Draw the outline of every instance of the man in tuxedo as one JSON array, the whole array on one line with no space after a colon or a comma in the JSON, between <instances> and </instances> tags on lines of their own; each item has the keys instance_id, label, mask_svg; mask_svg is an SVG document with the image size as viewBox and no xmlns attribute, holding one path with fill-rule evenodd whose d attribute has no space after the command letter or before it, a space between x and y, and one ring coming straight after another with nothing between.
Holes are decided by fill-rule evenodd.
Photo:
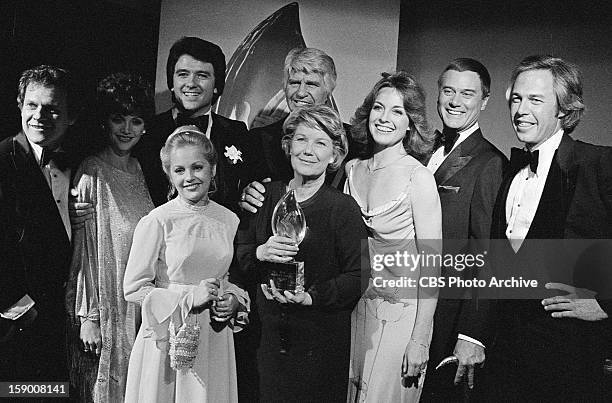
<instances>
[{"instance_id":1,"label":"man in tuxedo","mask_svg":"<svg viewBox=\"0 0 612 403\"><path fill-rule=\"evenodd\" d=\"M241 189L252 180L260 180L267 175L267 168L257 148L258 143L253 144L249 140L246 124L212 113L211 108L222 94L225 84L226 61L222 50L215 44L196 37L183 37L172 45L166 64L167 84L171 92L174 105L171 109L156 116L148 136L144 136L134 152L141 164L152 199L156 207L168 201L169 183L162 169L159 154L167 138L178 126L195 125L210 139L219 155L214 183L211 187L214 192L211 199L232 210L236 210Z\"/></svg>"},{"instance_id":2,"label":"man in tuxedo","mask_svg":"<svg viewBox=\"0 0 612 403\"><path fill-rule=\"evenodd\" d=\"M67 205L70 185L70 171L63 148L66 132L75 120L76 101L70 75L63 69L43 65L24 71L19 82L17 101L21 113L22 131L0 143L0 381L68 381L65 332L66 314L64 306L65 286L68 276L71 253L70 241L71 231Z\"/></svg>"},{"instance_id":3,"label":"man in tuxedo","mask_svg":"<svg viewBox=\"0 0 612 403\"><path fill-rule=\"evenodd\" d=\"M241 189L253 180L261 180L268 176L268 169L258 141L253 141L244 123L226 118L212 112L211 108L222 94L225 83L226 61L221 49L216 44L194 37L184 37L174 43L170 50L166 65L167 83L172 95L174 105L171 109L156 116L149 136L143 136L135 153L141 164L154 205L160 205L167 201L169 185L161 166L159 152L168 137L177 127L185 125L195 125L210 139L218 153L219 159L214 180L216 191L212 194L211 199L236 212ZM251 343L250 328L236 334L236 348L238 387L240 401L252 401L258 398L258 388L257 366L254 361L255 347ZM236 277L237 271L232 268L231 273L233 282L241 284L241 279ZM256 296L251 292L251 297Z\"/></svg>"},{"instance_id":4,"label":"man in tuxedo","mask_svg":"<svg viewBox=\"0 0 612 403\"><path fill-rule=\"evenodd\" d=\"M610 288L610 259L598 259L596 251L611 255L609 246L602 249L598 244L612 240L612 149L574 140L568 135L575 131L584 111L581 74L577 66L551 56L531 56L526 58L513 70L507 94L513 129L526 149L512 149L511 168L500 188L494 211L491 237L499 239L494 256L496 276L505 276L520 273L524 276L552 281L539 286L531 297L503 300L500 306L497 342L491 354L489 390L492 399L506 398L512 394L520 401L603 401L603 360L609 351L611 302L594 294ZM588 240L588 264L574 263L560 257L579 243L570 240ZM595 279L592 275L598 271L607 275ZM580 282L581 277L587 277L587 282Z\"/></svg>"},{"instance_id":5,"label":"man in tuxedo","mask_svg":"<svg viewBox=\"0 0 612 403\"><path fill-rule=\"evenodd\" d=\"M438 92L437 109L443 124L443 132L437 133L436 146L427 166L434 174L441 200L443 227L443 254L481 254L488 246L493 205L501 181L506 159L502 153L482 136L478 121L481 112L485 110L490 94L490 76L484 65L474 59L459 58L450 62L438 78ZM469 388L474 387L474 368L485 361L485 349L491 340L485 321L489 308L488 300L480 300L472 293L460 295L450 293L448 288L441 287L434 321L434 328L430 350L430 357L422 400L427 401L464 401L466 384L458 385L466 379ZM443 266L441 275L447 278L451 276L478 277L477 270L466 269L462 271L453 267ZM445 357L454 356L458 359L456 370L451 366L436 371L436 367Z\"/></svg>"},{"instance_id":6,"label":"man in tuxedo","mask_svg":"<svg viewBox=\"0 0 612 403\"><path fill-rule=\"evenodd\" d=\"M288 107L292 111L300 106L325 104L330 102L330 98L335 87L337 75L334 60L323 51L315 48L294 48L286 56L284 68L284 87L285 97ZM286 118L284 118L266 126L252 129L250 135L258 139L261 143L271 180L288 180L293 178L293 169L281 145L283 134L282 128ZM247 186L241 196L240 208L255 213L262 204L265 190L260 182L254 182ZM341 188L344 182L344 169L340 168L332 175L326 176L326 182L334 187ZM345 161L350 160L354 154L353 144L349 144L349 153ZM344 127L350 142L349 132L350 126L345 123Z\"/></svg>"}]
</instances>

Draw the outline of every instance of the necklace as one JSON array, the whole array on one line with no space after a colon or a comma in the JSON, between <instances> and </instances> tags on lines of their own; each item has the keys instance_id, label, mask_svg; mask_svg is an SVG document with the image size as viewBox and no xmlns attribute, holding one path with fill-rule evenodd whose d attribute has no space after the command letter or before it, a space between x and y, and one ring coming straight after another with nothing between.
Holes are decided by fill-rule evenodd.
<instances>
[{"instance_id":1,"label":"necklace","mask_svg":"<svg viewBox=\"0 0 612 403\"><path fill-rule=\"evenodd\" d=\"M381 170L399 161L408 156L408 154L399 157L385 164L383 163L376 167L372 168L373 160L373 158L368 159L366 163L367 170L370 174L375 172L376 171Z\"/></svg>"}]
</instances>

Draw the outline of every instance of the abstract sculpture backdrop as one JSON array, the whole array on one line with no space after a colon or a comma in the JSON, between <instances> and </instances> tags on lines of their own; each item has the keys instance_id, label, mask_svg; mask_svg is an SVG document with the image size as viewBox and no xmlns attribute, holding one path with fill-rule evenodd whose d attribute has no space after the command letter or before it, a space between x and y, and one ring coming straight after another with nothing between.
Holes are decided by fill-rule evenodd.
<instances>
[{"instance_id":1,"label":"abstract sculpture backdrop","mask_svg":"<svg viewBox=\"0 0 612 403\"><path fill-rule=\"evenodd\" d=\"M249 126L260 111L264 109L280 119L285 108L282 90L284 56L291 48L303 44L324 50L334 58L338 73L337 85L334 94L338 109L344 121L348 121L356 108L381 72L396 69L400 0L338 0L333 2L322 0L300 0L294 3L286 0L237 0L229 2L221 0L162 0L156 82L158 111L167 110L171 105L165 75L165 64L171 44L182 36L197 36L220 44L228 61L228 76L225 90L216 107L219 114L245 121Z\"/></svg>"}]
</instances>

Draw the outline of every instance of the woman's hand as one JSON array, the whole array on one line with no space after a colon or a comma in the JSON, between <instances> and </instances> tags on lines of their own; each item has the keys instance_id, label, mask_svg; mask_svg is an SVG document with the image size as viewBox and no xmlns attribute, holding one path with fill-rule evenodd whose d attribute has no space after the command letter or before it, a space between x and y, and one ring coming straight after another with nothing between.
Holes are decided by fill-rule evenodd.
<instances>
[{"instance_id":1,"label":"woman's hand","mask_svg":"<svg viewBox=\"0 0 612 403\"><path fill-rule=\"evenodd\" d=\"M194 296L193 304L194 308L201 308L205 305L215 301L219 300L218 295L218 290L220 283L218 279L214 278L210 278L201 281L199 285L195 288L193 292Z\"/></svg>"},{"instance_id":2,"label":"woman's hand","mask_svg":"<svg viewBox=\"0 0 612 403\"><path fill-rule=\"evenodd\" d=\"M86 320L81 323L80 330L80 338L83 343L84 347L84 352L95 352L96 356L100 356L102 347L101 330L100 332L99 321L91 320Z\"/></svg>"},{"instance_id":3,"label":"woman's hand","mask_svg":"<svg viewBox=\"0 0 612 403\"><path fill-rule=\"evenodd\" d=\"M272 262L283 263L291 261L292 257L296 255L299 249L295 244L294 240L290 238L281 236L271 236L266 243L257 247L256 252L256 256L258 260Z\"/></svg>"},{"instance_id":4,"label":"woman's hand","mask_svg":"<svg viewBox=\"0 0 612 403\"><path fill-rule=\"evenodd\" d=\"M402 366L402 371L401 375L403 379L402 383L405 387L409 387L413 385L417 388L418 382L418 378L425 373L429 356L429 346L413 339L411 339L407 345L405 351Z\"/></svg>"},{"instance_id":5,"label":"woman's hand","mask_svg":"<svg viewBox=\"0 0 612 403\"><path fill-rule=\"evenodd\" d=\"M214 305L211 310L211 312L213 319L220 322L224 322L230 319L236 315L240 305L235 295L228 293L220 297Z\"/></svg>"},{"instance_id":6,"label":"woman's hand","mask_svg":"<svg viewBox=\"0 0 612 403\"><path fill-rule=\"evenodd\" d=\"M261 288L264 295L268 300L275 300L279 302L284 304L289 303L298 304L307 306L312 305L312 298L309 293L305 292L297 293L295 294L285 290L283 294L275 287L273 280L270 280L270 285L261 284Z\"/></svg>"}]
</instances>

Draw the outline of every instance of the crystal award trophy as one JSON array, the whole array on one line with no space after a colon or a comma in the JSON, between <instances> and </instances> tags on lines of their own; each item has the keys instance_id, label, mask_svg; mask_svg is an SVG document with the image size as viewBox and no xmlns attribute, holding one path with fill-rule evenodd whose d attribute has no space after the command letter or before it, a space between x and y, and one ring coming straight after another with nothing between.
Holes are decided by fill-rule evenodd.
<instances>
[{"instance_id":1,"label":"crystal award trophy","mask_svg":"<svg viewBox=\"0 0 612 403\"><path fill-rule=\"evenodd\" d=\"M306 222L304 212L300 207L295 197L295 193L292 188L277 203L273 212L271 226L274 235L287 237L293 239L298 246L304 238L306 233ZM304 292L304 262L298 262L293 259L289 262L285 263L268 263L268 271L269 279L273 280L275 286L281 293L286 290L295 293L299 293Z\"/></svg>"}]
</instances>

